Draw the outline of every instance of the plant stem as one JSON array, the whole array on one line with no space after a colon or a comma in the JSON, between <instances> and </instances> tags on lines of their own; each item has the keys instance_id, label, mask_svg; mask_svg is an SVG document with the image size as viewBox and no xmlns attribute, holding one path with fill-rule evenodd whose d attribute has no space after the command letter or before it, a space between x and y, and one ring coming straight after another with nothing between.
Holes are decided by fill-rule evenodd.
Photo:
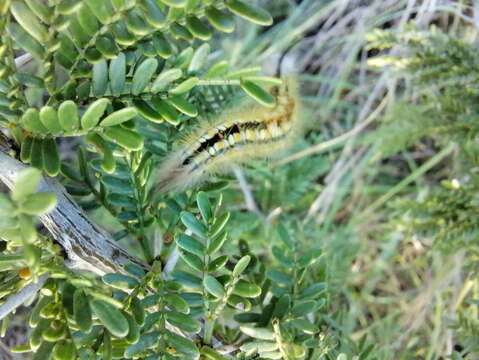
<instances>
[{"instance_id":1,"label":"plant stem","mask_svg":"<svg viewBox=\"0 0 479 360\"><path fill-rule=\"evenodd\" d=\"M212 344L211 343L213 332L215 321L214 319L207 317L205 321L204 332L204 343L208 344Z\"/></svg>"}]
</instances>

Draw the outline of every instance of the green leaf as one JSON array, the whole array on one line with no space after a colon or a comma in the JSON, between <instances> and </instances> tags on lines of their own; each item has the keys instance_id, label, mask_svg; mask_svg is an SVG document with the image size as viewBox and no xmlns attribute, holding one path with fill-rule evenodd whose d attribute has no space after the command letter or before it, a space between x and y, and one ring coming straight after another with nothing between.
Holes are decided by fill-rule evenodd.
<instances>
[{"instance_id":1,"label":"green leaf","mask_svg":"<svg viewBox=\"0 0 479 360\"><path fill-rule=\"evenodd\" d=\"M109 74L110 86L112 95L116 96L120 95L123 91L125 86L126 72L126 59L124 53L120 53L115 59L111 60L109 68Z\"/></svg>"},{"instance_id":2,"label":"green leaf","mask_svg":"<svg viewBox=\"0 0 479 360\"><path fill-rule=\"evenodd\" d=\"M223 61L219 61L209 68L206 77L209 78L214 78L221 77L227 74L227 73L229 69L229 62L228 62L224 60Z\"/></svg>"},{"instance_id":3,"label":"green leaf","mask_svg":"<svg viewBox=\"0 0 479 360\"><path fill-rule=\"evenodd\" d=\"M149 105L149 103L143 100L138 99L134 99L133 104L137 110L140 115L144 118L155 123L160 123L164 122L164 119L159 112L158 112Z\"/></svg>"},{"instance_id":4,"label":"green leaf","mask_svg":"<svg viewBox=\"0 0 479 360\"><path fill-rule=\"evenodd\" d=\"M311 300L308 300L304 301L295 303L291 310L291 313L295 316L303 316L309 313L316 311L318 303L315 301Z\"/></svg>"},{"instance_id":5,"label":"green leaf","mask_svg":"<svg viewBox=\"0 0 479 360\"><path fill-rule=\"evenodd\" d=\"M30 244L24 244L23 248L23 252L25 260L25 261L28 267L32 268L36 268L41 258L42 253L41 249L37 247ZM29 241L30 243L34 241Z\"/></svg>"},{"instance_id":6,"label":"green leaf","mask_svg":"<svg viewBox=\"0 0 479 360\"><path fill-rule=\"evenodd\" d=\"M38 300L30 314L29 320L28 322L31 327L36 327L40 321L41 320L40 313L42 309L53 301L53 297L47 296L40 296L42 297Z\"/></svg>"},{"instance_id":7,"label":"green leaf","mask_svg":"<svg viewBox=\"0 0 479 360\"><path fill-rule=\"evenodd\" d=\"M182 94L189 91L193 88L199 83L199 79L196 77L190 77L182 82L171 90L170 89L169 93L175 95Z\"/></svg>"},{"instance_id":8,"label":"green leaf","mask_svg":"<svg viewBox=\"0 0 479 360\"><path fill-rule=\"evenodd\" d=\"M107 90L108 86L108 66L106 60L102 59L93 65L92 82L92 91L93 95L98 97L104 95Z\"/></svg>"},{"instance_id":9,"label":"green leaf","mask_svg":"<svg viewBox=\"0 0 479 360\"><path fill-rule=\"evenodd\" d=\"M39 114L40 120L46 129L53 134L57 134L62 132L63 130L59 122L57 114L57 111L53 108L49 106L46 106L42 107Z\"/></svg>"},{"instance_id":10,"label":"green leaf","mask_svg":"<svg viewBox=\"0 0 479 360\"><path fill-rule=\"evenodd\" d=\"M294 250L294 242L290 235L288 231L284 226L283 224L278 224L277 231L281 241L287 246L289 250Z\"/></svg>"},{"instance_id":11,"label":"green leaf","mask_svg":"<svg viewBox=\"0 0 479 360\"><path fill-rule=\"evenodd\" d=\"M95 48L91 47L85 50L85 59L91 63L102 63L104 60L101 53ZM97 75L99 77L97 82L98 86L96 91L98 92L98 96L103 95L102 88L103 80L102 75L103 75L101 71L94 71L93 74L93 78L94 80ZM88 97L89 93L87 93L83 96ZM106 88L105 86L105 90L106 92Z\"/></svg>"},{"instance_id":12,"label":"green leaf","mask_svg":"<svg viewBox=\"0 0 479 360\"><path fill-rule=\"evenodd\" d=\"M230 14L226 12L220 10L214 7L208 7L205 12L208 20L213 27L218 30L226 33L230 33L234 31L235 27L235 22L234 17Z\"/></svg>"},{"instance_id":13,"label":"green leaf","mask_svg":"<svg viewBox=\"0 0 479 360\"><path fill-rule=\"evenodd\" d=\"M31 152L31 161L30 161L32 166L38 169L42 169L43 167L43 148L42 150L43 144L43 140L39 138L34 138L33 140Z\"/></svg>"},{"instance_id":14,"label":"green leaf","mask_svg":"<svg viewBox=\"0 0 479 360\"><path fill-rule=\"evenodd\" d=\"M203 284L208 293L209 293L217 298L221 298L225 296L225 292L223 287L219 281L215 278L213 276L207 275L206 275L203 281Z\"/></svg>"},{"instance_id":15,"label":"green leaf","mask_svg":"<svg viewBox=\"0 0 479 360\"><path fill-rule=\"evenodd\" d=\"M199 71L205 64L207 60L208 56L210 52L210 45L206 43L202 45L194 52L194 53L188 68L188 72L190 72L190 73Z\"/></svg>"},{"instance_id":16,"label":"green leaf","mask_svg":"<svg viewBox=\"0 0 479 360\"><path fill-rule=\"evenodd\" d=\"M163 29L167 24L167 19L164 13L158 3L154 0L144 0L144 4L147 11L144 12L146 21L152 26L158 29Z\"/></svg>"},{"instance_id":17,"label":"green leaf","mask_svg":"<svg viewBox=\"0 0 479 360\"><path fill-rule=\"evenodd\" d=\"M94 14L90 9L88 6L81 6L81 7L77 13L78 19L78 21L84 31L90 36L94 36L97 32L99 28L99 24Z\"/></svg>"},{"instance_id":18,"label":"green leaf","mask_svg":"<svg viewBox=\"0 0 479 360\"><path fill-rule=\"evenodd\" d=\"M168 322L172 325L177 327L184 331L192 333L197 333L201 330L201 326L199 322L188 315L173 311L167 311L166 314L166 318Z\"/></svg>"},{"instance_id":19,"label":"green leaf","mask_svg":"<svg viewBox=\"0 0 479 360\"><path fill-rule=\"evenodd\" d=\"M223 214L217 218L216 219L211 229L210 233L210 237L213 238L220 234L221 232L224 228L229 220L230 216L230 212Z\"/></svg>"},{"instance_id":20,"label":"green leaf","mask_svg":"<svg viewBox=\"0 0 479 360\"><path fill-rule=\"evenodd\" d=\"M275 107L276 101L274 97L260 86L255 83L251 81L245 80L241 80L241 88L251 97L261 104L267 107Z\"/></svg>"},{"instance_id":21,"label":"green leaf","mask_svg":"<svg viewBox=\"0 0 479 360\"><path fill-rule=\"evenodd\" d=\"M136 132L126 129L125 129L120 126L107 127L102 135L108 140L113 142L119 145L128 150L135 151L141 150L143 147L143 138Z\"/></svg>"},{"instance_id":22,"label":"green leaf","mask_svg":"<svg viewBox=\"0 0 479 360\"><path fill-rule=\"evenodd\" d=\"M316 326L310 322L304 319L294 319L289 322L289 323L299 330L311 335L317 332L318 330Z\"/></svg>"},{"instance_id":23,"label":"green leaf","mask_svg":"<svg viewBox=\"0 0 479 360\"><path fill-rule=\"evenodd\" d=\"M40 120L40 118L38 110L33 108L29 108L23 115L21 119L21 123L24 128L29 131L36 133L44 134L49 132L45 126L44 126Z\"/></svg>"},{"instance_id":24,"label":"green leaf","mask_svg":"<svg viewBox=\"0 0 479 360\"><path fill-rule=\"evenodd\" d=\"M45 56L45 48L36 40L30 35L19 25L15 23L10 22L7 26L8 33L17 45L29 53L34 57L38 59L43 59Z\"/></svg>"},{"instance_id":25,"label":"green leaf","mask_svg":"<svg viewBox=\"0 0 479 360\"><path fill-rule=\"evenodd\" d=\"M60 171L60 159L58 150L56 142L54 138L44 138L42 144L42 151L43 169L48 175L53 177L57 175Z\"/></svg>"},{"instance_id":26,"label":"green leaf","mask_svg":"<svg viewBox=\"0 0 479 360\"><path fill-rule=\"evenodd\" d=\"M91 309L87 297L82 289L77 289L74 294L73 301L73 308L74 318L77 325L80 330L86 333L89 332L92 326L92 318Z\"/></svg>"},{"instance_id":27,"label":"green leaf","mask_svg":"<svg viewBox=\"0 0 479 360\"><path fill-rule=\"evenodd\" d=\"M177 311L187 314L190 312L190 308L187 302L180 296L176 294L168 294L165 296L165 300L168 305Z\"/></svg>"},{"instance_id":28,"label":"green leaf","mask_svg":"<svg viewBox=\"0 0 479 360\"><path fill-rule=\"evenodd\" d=\"M203 271L205 266L204 265L203 261L197 256L190 253L186 253L182 252L181 254L180 252L180 256L190 267L199 272Z\"/></svg>"},{"instance_id":29,"label":"green leaf","mask_svg":"<svg viewBox=\"0 0 479 360\"><path fill-rule=\"evenodd\" d=\"M129 327L129 332L126 338L126 341L130 344L134 344L138 342L140 337L140 330L138 325L135 320L132 316L128 314L124 314L128 321Z\"/></svg>"},{"instance_id":30,"label":"green leaf","mask_svg":"<svg viewBox=\"0 0 479 360\"><path fill-rule=\"evenodd\" d=\"M201 354L206 358L204 359L215 360L228 360L228 358L222 355L213 349L207 346L203 346L200 350Z\"/></svg>"},{"instance_id":31,"label":"green leaf","mask_svg":"<svg viewBox=\"0 0 479 360\"><path fill-rule=\"evenodd\" d=\"M146 315L143 307L140 301L135 297L134 297L131 302L131 310L133 315L135 319L138 324L143 325L145 319L145 315Z\"/></svg>"},{"instance_id":32,"label":"green leaf","mask_svg":"<svg viewBox=\"0 0 479 360\"><path fill-rule=\"evenodd\" d=\"M112 347L111 336L109 332L108 331L104 331L103 336L103 342L101 347L102 359L105 360L112 360Z\"/></svg>"},{"instance_id":33,"label":"green leaf","mask_svg":"<svg viewBox=\"0 0 479 360\"><path fill-rule=\"evenodd\" d=\"M299 296L300 296L300 298L305 300L308 299L314 299L326 291L327 287L327 283L315 283L310 286L302 291Z\"/></svg>"},{"instance_id":34,"label":"green leaf","mask_svg":"<svg viewBox=\"0 0 479 360\"><path fill-rule=\"evenodd\" d=\"M0 218L3 217L13 217L15 216L14 212L15 208L12 202L8 196L4 193L0 193Z\"/></svg>"},{"instance_id":35,"label":"green leaf","mask_svg":"<svg viewBox=\"0 0 479 360\"><path fill-rule=\"evenodd\" d=\"M95 45L96 47L104 57L108 59L112 59L116 57L119 52L119 49L114 41L112 37L107 35L108 36L99 36L96 41Z\"/></svg>"},{"instance_id":36,"label":"green leaf","mask_svg":"<svg viewBox=\"0 0 479 360\"><path fill-rule=\"evenodd\" d=\"M161 335L159 331L153 331L153 332L142 334L138 342L128 347L125 351L124 356L127 358L139 357L137 356L142 353L148 349L154 347L160 339Z\"/></svg>"},{"instance_id":37,"label":"green leaf","mask_svg":"<svg viewBox=\"0 0 479 360\"><path fill-rule=\"evenodd\" d=\"M200 4L201 4L202 0L188 0L186 1L185 10L187 13L192 12L196 9L197 9Z\"/></svg>"},{"instance_id":38,"label":"green leaf","mask_svg":"<svg viewBox=\"0 0 479 360\"><path fill-rule=\"evenodd\" d=\"M264 341L254 341L243 344L240 348L241 350L245 352L251 352L249 351L265 353L274 351L278 349L279 347L277 343L276 342Z\"/></svg>"},{"instance_id":39,"label":"green leaf","mask_svg":"<svg viewBox=\"0 0 479 360\"><path fill-rule=\"evenodd\" d=\"M227 0L225 6L231 11L237 15L242 17L250 21L259 25L266 26L270 26L273 22L273 18L268 12L263 9L253 5L240 0Z\"/></svg>"},{"instance_id":40,"label":"green leaf","mask_svg":"<svg viewBox=\"0 0 479 360\"><path fill-rule=\"evenodd\" d=\"M111 273L103 276L102 279L104 283L114 288L122 290L130 290L134 288L139 285L139 283L135 278L122 274L115 273Z\"/></svg>"},{"instance_id":41,"label":"green leaf","mask_svg":"<svg viewBox=\"0 0 479 360\"><path fill-rule=\"evenodd\" d=\"M170 123L174 125L176 125L179 123L178 114L173 106L171 105L167 102L163 100L158 96L156 96L151 99L151 103L154 109L161 115L163 119Z\"/></svg>"},{"instance_id":42,"label":"green leaf","mask_svg":"<svg viewBox=\"0 0 479 360\"><path fill-rule=\"evenodd\" d=\"M57 202L56 197L54 193L46 192L41 192L28 195L22 203L20 207L20 212L30 215L41 215L47 213L51 211L55 208Z\"/></svg>"},{"instance_id":43,"label":"green leaf","mask_svg":"<svg viewBox=\"0 0 479 360\"><path fill-rule=\"evenodd\" d=\"M101 98L92 103L88 108L83 115L81 119L81 124L83 129L88 130L94 128L99 122L106 109L110 102L108 98Z\"/></svg>"},{"instance_id":44,"label":"green leaf","mask_svg":"<svg viewBox=\"0 0 479 360\"><path fill-rule=\"evenodd\" d=\"M113 126L118 125L127 121L137 116L137 111L135 107L128 107L121 109L114 112L109 115L104 119L101 121L100 126L105 127Z\"/></svg>"},{"instance_id":45,"label":"green leaf","mask_svg":"<svg viewBox=\"0 0 479 360\"><path fill-rule=\"evenodd\" d=\"M98 19L101 23L106 24L110 23L114 14L115 13L110 1L98 0L84 0L87 5L93 13Z\"/></svg>"},{"instance_id":46,"label":"green leaf","mask_svg":"<svg viewBox=\"0 0 479 360\"><path fill-rule=\"evenodd\" d=\"M256 323L261 321L262 315L263 314L250 312L247 312L243 313L235 314L234 318L236 322L243 323Z\"/></svg>"},{"instance_id":47,"label":"green leaf","mask_svg":"<svg viewBox=\"0 0 479 360\"><path fill-rule=\"evenodd\" d=\"M239 277L247 267L249 265L251 258L249 255L245 255L238 261L234 268L232 273L234 277Z\"/></svg>"},{"instance_id":48,"label":"green leaf","mask_svg":"<svg viewBox=\"0 0 479 360\"><path fill-rule=\"evenodd\" d=\"M201 279L196 276L186 272L182 271L175 271L173 274L173 278L178 282L187 288L191 288L196 289L200 288L202 283Z\"/></svg>"},{"instance_id":49,"label":"green leaf","mask_svg":"<svg viewBox=\"0 0 479 360\"><path fill-rule=\"evenodd\" d=\"M40 347L36 350L32 358L32 360L42 360L49 359L51 355L54 345L54 344L55 343L46 341L41 343Z\"/></svg>"},{"instance_id":50,"label":"green leaf","mask_svg":"<svg viewBox=\"0 0 479 360\"><path fill-rule=\"evenodd\" d=\"M197 194L196 198L197 204L204 221L207 223L211 219L213 214L210 202L208 196L205 192L201 191Z\"/></svg>"},{"instance_id":51,"label":"green leaf","mask_svg":"<svg viewBox=\"0 0 479 360\"><path fill-rule=\"evenodd\" d=\"M195 234L203 238L205 238L206 237L207 229L204 224L197 220L195 216L189 212L183 211L180 216L180 218L183 224L191 231Z\"/></svg>"},{"instance_id":52,"label":"green leaf","mask_svg":"<svg viewBox=\"0 0 479 360\"><path fill-rule=\"evenodd\" d=\"M205 249L203 244L191 237L185 234L180 234L176 242L179 247L184 250L203 258Z\"/></svg>"},{"instance_id":53,"label":"green leaf","mask_svg":"<svg viewBox=\"0 0 479 360\"><path fill-rule=\"evenodd\" d=\"M40 22L33 12L21 1L13 1L10 6L10 11L17 21L30 35L41 43L46 43L48 38L48 33L44 25L40 23Z\"/></svg>"},{"instance_id":54,"label":"green leaf","mask_svg":"<svg viewBox=\"0 0 479 360\"><path fill-rule=\"evenodd\" d=\"M168 6L170 6L176 8L182 8L186 6L187 0L158 0L162 3Z\"/></svg>"},{"instance_id":55,"label":"green leaf","mask_svg":"<svg viewBox=\"0 0 479 360\"><path fill-rule=\"evenodd\" d=\"M72 100L67 100L60 105L58 111L58 116L59 122L61 126L65 131L70 132L79 129L79 122L78 109L76 104Z\"/></svg>"},{"instance_id":56,"label":"green leaf","mask_svg":"<svg viewBox=\"0 0 479 360\"><path fill-rule=\"evenodd\" d=\"M209 255L213 254L219 250L221 249L225 242L228 237L228 234L225 232L220 235L213 238L207 250L207 251Z\"/></svg>"},{"instance_id":57,"label":"green leaf","mask_svg":"<svg viewBox=\"0 0 479 360\"><path fill-rule=\"evenodd\" d=\"M155 33L152 38L153 45L158 55L165 59L169 58L173 53L173 51L172 47L166 38L160 33Z\"/></svg>"},{"instance_id":58,"label":"green leaf","mask_svg":"<svg viewBox=\"0 0 479 360\"><path fill-rule=\"evenodd\" d=\"M224 77L227 79L240 79L246 77L254 76L259 72L261 71L261 67L256 66L254 67L243 68L229 73Z\"/></svg>"},{"instance_id":59,"label":"green leaf","mask_svg":"<svg viewBox=\"0 0 479 360\"><path fill-rule=\"evenodd\" d=\"M32 352L33 350L28 342L23 344L19 344L9 349L13 353L21 353Z\"/></svg>"},{"instance_id":60,"label":"green leaf","mask_svg":"<svg viewBox=\"0 0 479 360\"><path fill-rule=\"evenodd\" d=\"M186 26L189 31L197 38L204 41L209 41L207 40L211 39L213 33L211 29L198 18L195 16L188 16L186 20Z\"/></svg>"},{"instance_id":61,"label":"green leaf","mask_svg":"<svg viewBox=\"0 0 479 360\"><path fill-rule=\"evenodd\" d=\"M29 338L29 342L32 348L38 352L40 350L38 349L37 349L41 344L43 340L41 335L44 330L48 328L50 321L44 318L42 318L30 334ZM44 360L40 358L39 360Z\"/></svg>"},{"instance_id":62,"label":"green leaf","mask_svg":"<svg viewBox=\"0 0 479 360\"><path fill-rule=\"evenodd\" d=\"M22 162L29 163L31 159L31 152L33 143L33 139L30 137L25 137L21 143L21 147L20 158Z\"/></svg>"},{"instance_id":63,"label":"green leaf","mask_svg":"<svg viewBox=\"0 0 479 360\"><path fill-rule=\"evenodd\" d=\"M37 189L42 178L41 173L38 169L32 168L27 168L20 172L15 180L15 184L12 193L12 200L17 201L24 199L31 194L36 193Z\"/></svg>"},{"instance_id":64,"label":"green leaf","mask_svg":"<svg viewBox=\"0 0 479 360\"><path fill-rule=\"evenodd\" d=\"M274 360L282 360L283 358L283 356L281 352L277 351L273 352L261 352L261 358L265 359Z\"/></svg>"},{"instance_id":65,"label":"green leaf","mask_svg":"<svg viewBox=\"0 0 479 360\"><path fill-rule=\"evenodd\" d=\"M129 325L127 320L123 314L116 308L110 304L104 301L98 300L93 300L90 304L93 311L102 323L110 332L113 335L120 338L124 337L128 334L129 330Z\"/></svg>"},{"instance_id":66,"label":"green leaf","mask_svg":"<svg viewBox=\"0 0 479 360\"><path fill-rule=\"evenodd\" d=\"M172 36L177 40L185 40L189 42L191 42L194 38L190 31L185 27L176 22L175 22L171 24L169 29Z\"/></svg>"},{"instance_id":67,"label":"green leaf","mask_svg":"<svg viewBox=\"0 0 479 360\"><path fill-rule=\"evenodd\" d=\"M279 86L283 84L283 81L279 78L267 76L245 76L244 79L245 80L251 81L256 83L260 83L268 85L272 85Z\"/></svg>"},{"instance_id":68,"label":"green leaf","mask_svg":"<svg viewBox=\"0 0 479 360\"><path fill-rule=\"evenodd\" d=\"M146 23L143 16L138 10L134 9L129 11L126 20L126 26L129 32L130 32L134 35L141 36L139 37L146 36L150 31L154 30Z\"/></svg>"},{"instance_id":69,"label":"green leaf","mask_svg":"<svg viewBox=\"0 0 479 360\"><path fill-rule=\"evenodd\" d=\"M52 342L56 342L66 337L66 327L64 323L59 320L54 320L50 323L50 327L43 331L42 336L45 341Z\"/></svg>"},{"instance_id":70,"label":"green leaf","mask_svg":"<svg viewBox=\"0 0 479 360\"><path fill-rule=\"evenodd\" d=\"M174 96L167 99L166 102L173 106L174 107L179 111L182 113L191 117L195 117L198 115L198 111L196 107L183 98L182 96L178 95L179 96Z\"/></svg>"},{"instance_id":71,"label":"green leaf","mask_svg":"<svg viewBox=\"0 0 479 360\"><path fill-rule=\"evenodd\" d=\"M39 18L45 23L49 23L51 19L53 13L53 9L42 3L34 0L25 0L26 3L29 7L35 14L38 18Z\"/></svg>"},{"instance_id":72,"label":"green leaf","mask_svg":"<svg viewBox=\"0 0 479 360\"><path fill-rule=\"evenodd\" d=\"M208 271L210 272L214 272L218 271L224 267L228 261L228 256L224 255L218 257L209 263L208 267Z\"/></svg>"},{"instance_id":73,"label":"green leaf","mask_svg":"<svg viewBox=\"0 0 479 360\"><path fill-rule=\"evenodd\" d=\"M288 294L284 294L279 298L274 307L274 308L272 316L274 318L282 319L281 318L286 315L290 308L291 298L292 297Z\"/></svg>"},{"instance_id":74,"label":"green leaf","mask_svg":"<svg viewBox=\"0 0 479 360\"><path fill-rule=\"evenodd\" d=\"M235 285L233 293L240 296L249 298L253 298L258 297L261 293L261 288L258 286L254 284L244 281L245 280L241 280Z\"/></svg>"},{"instance_id":75,"label":"green leaf","mask_svg":"<svg viewBox=\"0 0 479 360\"><path fill-rule=\"evenodd\" d=\"M152 85L151 90L154 93L165 90L171 83L179 79L183 74L182 70L177 68L173 68L171 69L165 70L161 72L155 80Z\"/></svg>"},{"instance_id":76,"label":"green leaf","mask_svg":"<svg viewBox=\"0 0 479 360\"><path fill-rule=\"evenodd\" d=\"M278 285L285 286L289 286L292 284L292 280L290 276L279 271L277 270L271 269L266 272L266 277L268 277L274 283Z\"/></svg>"},{"instance_id":77,"label":"green leaf","mask_svg":"<svg viewBox=\"0 0 479 360\"><path fill-rule=\"evenodd\" d=\"M148 58L139 65L134 74L132 82L132 91L133 95L139 95L146 87L149 83L156 71L158 67L158 61L154 58Z\"/></svg>"},{"instance_id":78,"label":"green leaf","mask_svg":"<svg viewBox=\"0 0 479 360\"><path fill-rule=\"evenodd\" d=\"M194 342L186 338L171 332L167 330L166 332L167 336L167 342L179 352L188 355L188 359L194 360L199 359L199 352Z\"/></svg>"},{"instance_id":79,"label":"green leaf","mask_svg":"<svg viewBox=\"0 0 479 360\"><path fill-rule=\"evenodd\" d=\"M244 326L241 326L240 329L243 333L253 338L259 339L262 340L275 340L275 336L273 332L271 330L264 328L256 328Z\"/></svg>"}]
</instances>

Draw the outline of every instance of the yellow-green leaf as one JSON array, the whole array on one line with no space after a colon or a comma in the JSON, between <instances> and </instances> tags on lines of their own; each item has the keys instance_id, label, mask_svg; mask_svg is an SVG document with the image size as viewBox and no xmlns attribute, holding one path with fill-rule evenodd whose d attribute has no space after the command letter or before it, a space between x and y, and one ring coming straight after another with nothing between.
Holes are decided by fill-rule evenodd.
<instances>
[{"instance_id":1,"label":"yellow-green leaf","mask_svg":"<svg viewBox=\"0 0 479 360\"><path fill-rule=\"evenodd\" d=\"M24 2L16 0L12 2L10 6L10 11L17 21L30 35L41 43L46 43L48 37L48 33L45 27L39 20L36 16Z\"/></svg>"},{"instance_id":2,"label":"yellow-green leaf","mask_svg":"<svg viewBox=\"0 0 479 360\"><path fill-rule=\"evenodd\" d=\"M76 130L79 128L79 122L78 109L76 104L72 100L67 100L60 105L58 111L58 116L59 122L63 129L68 132Z\"/></svg>"},{"instance_id":3,"label":"yellow-green leaf","mask_svg":"<svg viewBox=\"0 0 479 360\"><path fill-rule=\"evenodd\" d=\"M132 92L135 96L139 94L146 88L157 69L158 65L158 61L154 58L148 58L139 65L134 74L132 82Z\"/></svg>"},{"instance_id":4,"label":"yellow-green leaf","mask_svg":"<svg viewBox=\"0 0 479 360\"><path fill-rule=\"evenodd\" d=\"M46 173L50 176L55 176L59 174L60 168L60 159L58 150L57 145L55 139L51 138L44 138L42 144L42 154L43 168Z\"/></svg>"},{"instance_id":5,"label":"yellow-green leaf","mask_svg":"<svg viewBox=\"0 0 479 360\"><path fill-rule=\"evenodd\" d=\"M129 325L127 320L120 310L119 310L112 305L104 301L98 300L93 300L90 304L93 311L98 318L101 322L108 330L113 335L120 338L124 337L128 334L129 330Z\"/></svg>"},{"instance_id":6,"label":"yellow-green leaf","mask_svg":"<svg viewBox=\"0 0 479 360\"><path fill-rule=\"evenodd\" d=\"M119 145L128 150L135 151L141 150L143 147L143 138L137 133L131 130L125 129L120 126L116 126L112 127L105 128L103 135L106 139L115 143Z\"/></svg>"},{"instance_id":7,"label":"yellow-green leaf","mask_svg":"<svg viewBox=\"0 0 479 360\"><path fill-rule=\"evenodd\" d=\"M250 21L259 25L265 26L269 26L273 23L273 19L271 15L265 10L261 8L248 3L241 0L227 0L225 6L231 11L237 15L242 17Z\"/></svg>"},{"instance_id":8,"label":"yellow-green leaf","mask_svg":"<svg viewBox=\"0 0 479 360\"><path fill-rule=\"evenodd\" d=\"M15 181L14 187L11 195L13 200L17 201L23 199L29 195L36 192L42 177L41 173L38 169L32 168L28 168L21 171L18 175Z\"/></svg>"},{"instance_id":9,"label":"yellow-green leaf","mask_svg":"<svg viewBox=\"0 0 479 360\"><path fill-rule=\"evenodd\" d=\"M87 130L96 127L99 122L107 107L110 102L107 98L103 98L97 100L90 105L81 118L81 122L82 128Z\"/></svg>"},{"instance_id":10,"label":"yellow-green leaf","mask_svg":"<svg viewBox=\"0 0 479 360\"><path fill-rule=\"evenodd\" d=\"M102 120L100 124L102 127L106 127L118 125L129 120L133 118L137 115L137 111L135 107L127 107L122 109L121 109L112 113Z\"/></svg>"},{"instance_id":11,"label":"yellow-green leaf","mask_svg":"<svg viewBox=\"0 0 479 360\"><path fill-rule=\"evenodd\" d=\"M235 24L234 17L230 14L220 10L215 7L208 7L205 12L208 20L213 27L218 30L227 33L233 32L235 28Z\"/></svg>"},{"instance_id":12,"label":"yellow-green leaf","mask_svg":"<svg viewBox=\"0 0 479 360\"><path fill-rule=\"evenodd\" d=\"M41 108L39 116L40 116L40 120L45 127L53 134L57 134L62 132L62 128L59 122L57 112L55 109L50 106L45 106Z\"/></svg>"},{"instance_id":13,"label":"yellow-green leaf","mask_svg":"<svg viewBox=\"0 0 479 360\"><path fill-rule=\"evenodd\" d=\"M241 86L244 91L251 97L261 104L267 107L274 107L276 103L275 98L268 92L260 86L253 82L246 80L241 82Z\"/></svg>"},{"instance_id":14,"label":"yellow-green leaf","mask_svg":"<svg viewBox=\"0 0 479 360\"><path fill-rule=\"evenodd\" d=\"M169 92L174 95L182 94L189 91L199 83L199 79L196 77L190 77L181 83L171 90Z\"/></svg>"}]
</instances>

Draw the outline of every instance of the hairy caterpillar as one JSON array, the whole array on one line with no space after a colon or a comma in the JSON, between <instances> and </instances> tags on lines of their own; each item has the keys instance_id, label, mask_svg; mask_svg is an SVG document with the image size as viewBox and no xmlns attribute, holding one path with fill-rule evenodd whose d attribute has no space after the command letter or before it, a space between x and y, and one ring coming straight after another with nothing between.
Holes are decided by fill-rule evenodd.
<instances>
[{"instance_id":1,"label":"hairy caterpillar","mask_svg":"<svg viewBox=\"0 0 479 360\"><path fill-rule=\"evenodd\" d=\"M199 127L188 135L178 149L168 156L160 167L157 188L160 192L185 189L206 180L210 175L224 173L230 171L232 164L243 164L253 159L270 158L289 146L300 128L298 116L298 109L299 105L297 84L294 79L286 79L281 86L272 89L272 93L276 95L276 105L272 108L266 107L247 101L240 105L236 109L224 113L213 121Z\"/></svg>"}]
</instances>

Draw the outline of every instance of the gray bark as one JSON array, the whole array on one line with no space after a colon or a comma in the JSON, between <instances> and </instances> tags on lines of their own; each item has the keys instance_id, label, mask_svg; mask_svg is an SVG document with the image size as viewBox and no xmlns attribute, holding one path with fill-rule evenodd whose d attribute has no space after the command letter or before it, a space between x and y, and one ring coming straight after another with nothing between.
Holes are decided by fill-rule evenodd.
<instances>
[{"instance_id":1,"label":"gray bark","mask_svg":"<svg viewBox=\"0 0 479 360\"><path fill-rule=\"evenodd\" d=\"M92 222L70 196L59 182L52 178L44 177L40 184L39 191L46 191L55 193L57 200L57 206L53 211L40 217L40 221L64 250L68 259L67 264L70 268L74 269L91 271L100 275L110 272L123 272L122 266L130 262L147 269L148 265L133 256L117 245L111 236ZM19 172L27 166L7 154L9 147L5 141L0 146L0 180L11 190Z\"/></svg>"}]
</instances>

